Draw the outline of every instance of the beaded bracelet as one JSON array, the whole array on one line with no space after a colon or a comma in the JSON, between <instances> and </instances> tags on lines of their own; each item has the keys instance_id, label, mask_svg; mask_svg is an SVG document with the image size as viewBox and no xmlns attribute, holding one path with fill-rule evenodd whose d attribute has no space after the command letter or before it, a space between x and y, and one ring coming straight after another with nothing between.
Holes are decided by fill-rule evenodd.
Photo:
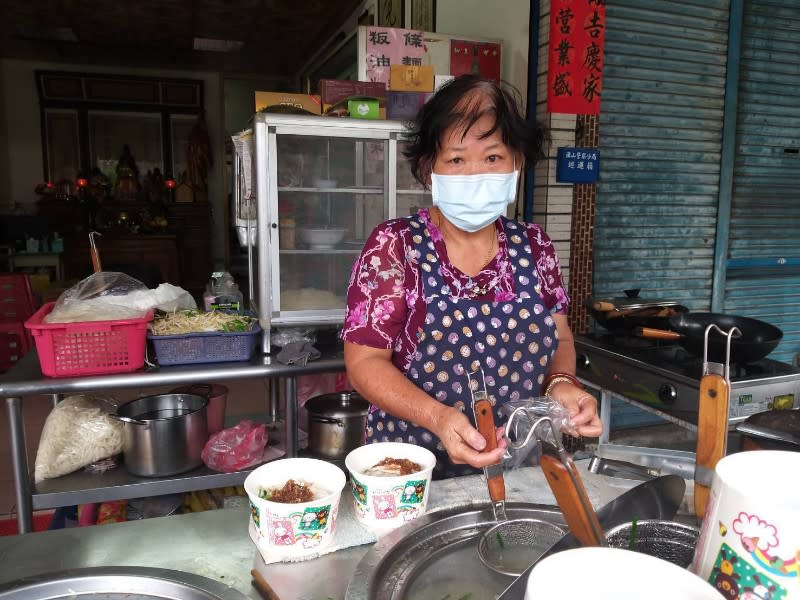
<instances>
[{"instance_id":1,"label":"beaded bracelet","mask_svg":"<svg viewBox=\"0 0 800 600\"><path fill-rule=\"evenodd\" d=\"M552 389L557 383L569 383L583 390L583 386L577 378L569 373L556 372L549 374L545 378L542 387L545 396L549 396Z\"/></svg>"}]
</instances>

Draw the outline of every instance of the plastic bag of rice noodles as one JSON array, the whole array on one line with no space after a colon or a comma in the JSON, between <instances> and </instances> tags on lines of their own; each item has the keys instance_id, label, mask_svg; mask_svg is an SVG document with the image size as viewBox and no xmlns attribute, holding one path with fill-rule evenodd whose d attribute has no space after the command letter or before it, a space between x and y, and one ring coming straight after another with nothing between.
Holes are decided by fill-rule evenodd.
<instances>
[{"instance_id":1,"label":"plastic bag of rice noodles","mask_svg":"<svg viewBox=\"0 0 800 600\"><path fill-rule=\"evenodd\" d=\"M82 468L99 460L118 454L122 451L123 433L123 424L111 418L107 413L116 411L116 407L111 400L85 395L75 395L67 397L55 406L46 419L40 439L35 462L34 477L36 482L61 476Z\"/></svg>"}]
</instances>

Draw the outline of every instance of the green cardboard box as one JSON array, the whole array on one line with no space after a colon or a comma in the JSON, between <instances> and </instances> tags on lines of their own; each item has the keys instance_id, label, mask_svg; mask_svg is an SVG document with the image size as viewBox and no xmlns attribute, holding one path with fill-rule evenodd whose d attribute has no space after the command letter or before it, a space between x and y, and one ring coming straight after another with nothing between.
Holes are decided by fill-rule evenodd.
<instances>
[{"instance_id":1,"label":"green cardboard box","mask_svg":"<svg viewBox=\"0 0 800 600\"><path fill-rule=\"evenodd\" d=\"M364 97L359 97L355 98L349 98L347 102L349 115L352 118L376 120L380 118L380 102L378 98Z\"/></svg>"}]
</instances>

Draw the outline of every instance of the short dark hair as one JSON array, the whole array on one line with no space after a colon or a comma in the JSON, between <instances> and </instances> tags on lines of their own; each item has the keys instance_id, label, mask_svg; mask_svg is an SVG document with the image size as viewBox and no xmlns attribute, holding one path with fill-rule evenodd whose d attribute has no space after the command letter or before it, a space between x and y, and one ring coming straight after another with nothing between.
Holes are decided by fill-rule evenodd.
<instances>
[{"instance_id":1,"label":"short dark hair","mask_svg":"<svg viewBox=\"0 0 800 600\"><path fill-rule=\"evenodd\" d=\"M526 120L520 109L520 94L513 86L474 75L462 75L446 83L420 109L414 121L409 124L406 139L409 143L403 154L409 161L413 177L423 185L427 185L427 175L441 148L444 134L452 127L460 128L464 136L487 111L493 112L495 117L494 125L480 137L485 138L500 130L503 142L513 150L522 153L528 165L532 165L545 156L549 136L544 126L534 120ZM488 109L483 108L487 99L490 105Z\"/></svg>"}]
</instances>

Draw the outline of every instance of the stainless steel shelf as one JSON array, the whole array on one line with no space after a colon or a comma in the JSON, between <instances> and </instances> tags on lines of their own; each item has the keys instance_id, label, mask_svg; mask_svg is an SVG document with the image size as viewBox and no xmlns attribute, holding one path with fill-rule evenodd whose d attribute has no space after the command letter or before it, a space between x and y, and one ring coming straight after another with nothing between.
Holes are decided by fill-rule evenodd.
<instances>
[{"instance_id":1,"label":"stainless steel shelf","mask_svg":"<svg viewBox=\"0 0 800 600\"><path fill-rule=\"evenodd\" d=\"M246 477L252 470L229 473L219 473L204 467L179 475L167 478L139 478L128 473L123 465L103 474L95 474L81 471L43 482L37 485L32 498L34 510L54 508L89 503L110 501L186 492L229 486L241 485Z\"/></svg>"},{"instance_id":2,"label":"stainless steel shelf","mask_svg":"<svg viewBox=\"0 0 800 600\"><path fill-rule=\"evenodd\" d=\"M360 186L338 187L285 187L278 187L278 192L304 192L341 194L345 193L356 194L371 194L380 195L384 194L384 187Z\"/></svg>"},{"instance_id":3,"label":"stainless steel shelf","mask_svg":"<svg viewBox=\"0 0 800 600\"><path fill-rule=\"evenodd\" d=\"M101 391L252 378L283 378L287 405L285 426L281 433L271 432L272 444L265 453L265 460L272 460L286 454L293 456L297 451L297 376L326 372L340 371L344 369L343 351L324 351L321 358L305 365L282 365L273 356L257 354L248 362L206 364L144 369L137 372L113 375L62 378L48 378L41 374L38 358L35 351L30 352L7 373L0 377L0 396L6 399L17 505L18 509L17 520L20 533L32 532L32 513L34 509L52 508L77 504L160 495L241 484L250 471L224 474L202 467L188 473L162 478L143 478L132 476L123 467L101 474L93 474L82 471L33 485L27 456L22 412L24 397L34 395Z\"/></svg>"},{"instance_id":4,"label":"stainless steel shelf","mask_svg":"<svg viewBox=\"0 0 800 600\"><path fill-rule=\"evenodd\" d=\"M342 248L320 249L281 249L279 254L306 255L358 255L361 251L361 247L352 249Z\"/></svg>"},{"instance_id":5,"label":"stainless steel shelf","mask_svg":"<svg viewBox=\"0 0 800 600\"><path fill-rule=\"evenodd\" d=\"M203 466L188 472L167 477L154 478L138 477L128 472L123 464L111 470L96 474L82 470L63 476L35 484L32 498L34 510L46 509L80 504L146 497L231 486L241 485L249 473L260 465L252 468L232 473L221 473ZM270 431L270 439L276 441L266 448L262 464L283 457L286 453L283 441L277 431Z\"/></svg>"},{"instance_id":6,"label":"stainless steel shelf","mask_svg":"<svg viewBox=\"0 0 800 600\"><path fill-rule=\"evenodd\" d=\"M132 373L79 377L53 378L42 376L36 351L31 351L8 372L0 377L0 397L9 398L40 394L56 394L91 391L192 383L214 380L229 380L253 378L287 377L343 370L344 366L342 351L325 353L320 359L303 366L280 364L273 356L257 354L248 362L214 363L143 369Z\"/></svg>"}]
</instances>

